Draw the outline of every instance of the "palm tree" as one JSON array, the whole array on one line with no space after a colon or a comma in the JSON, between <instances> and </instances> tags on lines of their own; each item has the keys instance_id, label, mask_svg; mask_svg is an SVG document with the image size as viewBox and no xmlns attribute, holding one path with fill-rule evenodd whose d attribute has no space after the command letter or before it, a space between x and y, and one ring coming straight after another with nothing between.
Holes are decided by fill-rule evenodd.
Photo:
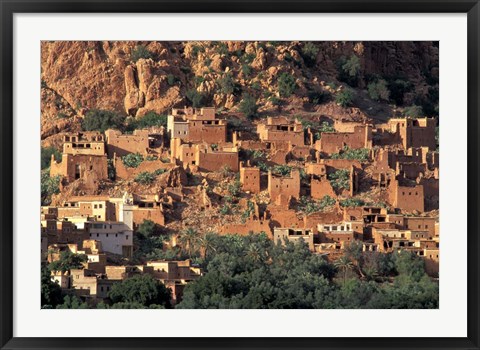
<instances>
[{"instance_id":1,"label":"palm tree","mask_svg":"<svg viewBox=\"0 0 480 350\"><path fill-rule=\"evenodd\" d=\"M347 271L352 269L354 265L353 264L347 256L344 255L342 256L334 262L334 266L338 269L343 271L343 286L345 286L346 278Z\"/></svg>"},{"instance_id":2,"label":"palm tree","mask_svg":"<svg viewBox=\"0 0 480 350\"><path fill-rule=\"evenodd\" d=\"M182 250L184 250L190 258L191 258L193 254L197 251L199 243L200 243L200 238L198 232L193 228L187 228L187 229L182 231L182 232L178 238L178 242L180 243Z\"/></svg>"},{"instance_id":3,"label":"palm tree","mask_svg":"<svg viewBox=\"0 0 480 350\"><path fill-rule=\"evenodd\" d=\"M208 233L206 233L202 238L201 236L199 243L203 258L207 257L211 251L215 252L216 250L216 234L211 232Z\"/></svg>"},{"instance_id":4,"label":"palm tree","mask_svg":"<svg viewBox=\"0 0 480 350\"><path fill-rule=\"evenodd\" d=\"M262 250L258 245L251 243L248 247L246 254L254 263L257 263L263 260L263 257Z\"/></svg>"}]
</instances>

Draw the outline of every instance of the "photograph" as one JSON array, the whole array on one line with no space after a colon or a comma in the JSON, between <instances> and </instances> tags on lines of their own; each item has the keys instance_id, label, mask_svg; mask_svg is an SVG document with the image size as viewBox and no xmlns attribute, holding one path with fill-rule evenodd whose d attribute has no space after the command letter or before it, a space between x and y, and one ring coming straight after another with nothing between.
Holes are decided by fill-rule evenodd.
<instances>
[{"instance_id":1,"label":"photograph","mask_svg":"<svg viewBox=\"0 0 480 350\"><path fill-rule=\"evenodd\" d=\"M439 167L439 57L441 41L46 41L40 43L40 99L40 150L41 158L40 177L40 237L34 235L28 244L41 245L40 273L41 309L106 309L439 309L440 254ZM31 173L30 178L38 184L38 173ZM38 152L38 142L32 143L32 152ZM38 123L38 116L27 123Z\"/></svg>"}]
</instances>

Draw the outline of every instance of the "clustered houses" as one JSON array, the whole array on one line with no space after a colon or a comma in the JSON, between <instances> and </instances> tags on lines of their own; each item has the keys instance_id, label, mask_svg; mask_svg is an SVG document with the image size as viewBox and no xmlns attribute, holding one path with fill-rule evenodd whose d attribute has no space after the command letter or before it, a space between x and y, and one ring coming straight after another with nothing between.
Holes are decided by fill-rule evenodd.
<instances>
[{"instance_id":1,"label":"clustered houses","mask_svg":"<svg viewBox=\"0 0 480 350\"><path fill-rule=\"evenodd\" d=\"M256 133L227 132L227 120L218 118L213 107L174 109L167 119L167 128L152 128L124 134L118 131L72 133L64 135L62 160L58 163L52 156L50 176L60 176L62 189L72 184L87 195L77 196L61 193L52 205L43 207L41 213L42 262L56 260L62 250L85 253L89 258L83 269L72 270L70 274L55 274L51 276L65 289L87 298L104 299L113 284L136 274L150 274L173 289L173 302L180 300L185 284L201 275L203 271L186 261L150 261L143 265L113 266L108 258L131 259L135 247L133 238L139 225L146 219L164 227L176 219L165 216L166 211L199 193L197 205L201 209L222 207L224 194L213 193L206 179L208 173L222 172L237 173L241 189L237 205L248 213L241 222L213 216L210 223L219 235L234 234L244 235L263 232L273 240L282 242L304 240L312 252L336 259L351 241L361 241L364 251L393 252L406 249L425 258L427 270L432 276L438 275L439 247L438 212L439 156L436 150L435 119L392 118L385 124L375 124L371 122L338 120L333 124L335 131L316 133L314 129L305 128L299 120L285 117L268 118L257 122ZM113 171L117 180L132 180L142 173L158 174L158 185L146 193L126 193L117 196L99 195L100 184L111 177ZM123 161L129 154L138 154L143 160L133 168ZM189 185L187 174L199 174L203 179L202 184ZM170 245L178 243L174 236Z\"/></svg>"}]
</instances>

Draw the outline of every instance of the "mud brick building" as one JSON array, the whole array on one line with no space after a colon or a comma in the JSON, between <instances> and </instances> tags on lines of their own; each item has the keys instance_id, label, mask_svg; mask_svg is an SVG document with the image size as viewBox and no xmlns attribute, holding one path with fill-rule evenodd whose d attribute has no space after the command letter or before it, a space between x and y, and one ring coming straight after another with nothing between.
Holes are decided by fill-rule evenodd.
<instances>
[{"instance_id":1,"label":"mud brick building","mask_svg":"<svg viewBox=\"0 0 480 350\"><path fill-rule=\"evenodd\" d=\"M127 155L131 153L137 153L142 155L146 155L150 147L149 130L134 130L132 134L123 134L119 131L110 129L105 132L106 139L108 158L114 158L114 156L121 157ZM153 138L152 143L153 145Z\"/></svg>"},{"instance_id":2,"label":"mud brick building","mask_svg":"<svg viewBox=\"0 0 480 350\"><path fill-rule=\"evenodd\" d=\"M389 189L389 201L392 206L406 212L410 212L417 211L421 213L425 211L424 194L423 185L407 186L400 186L398 179L391 182Z\"/></svg>"},{"instance_id":3,"label":"mud brick building","mask_svg":"<svg viewBox=\"0 0 480 350\"><path fill-rule=\"evenodd\" d=\"M302 123L299 120L291 121L284 117L272 118L274 117L268 117L266 123L261 123L257 125L257 132L261 141L266 142L274 142L279 141L290 142L294 146L305 146L305 134Z\"/></svg>"},{"instance_id":4,"label":"mud brick building","mask_svg":"<svg viewBox=\"0 0 480 350\"><path fill-rule=\"evenodd\" d=\"M314 235L311 229L287 228L275 228L274 231L274 239L273 237L275 243L280 241L283 245L288 241L295 243L301 239L306 243L311 251L315 250L314 249Z\"/></svg>"},{"instance_id":5,"label":"mud brick building","mask_svg":"<svg viewBox=\"0 0 480 350\"><path fill-rule=\"evenodd\" d=\"M283 197L288 198L292 197L296 198L300 198L300 173L298 169L292 169L289 176L278 176L273 174L271 170L269 170L268 175L268 192L270 196L271 200L275 200L280 195Z\"/></svg>"},{"instance_id":6,"label":"mud brick building","mask_svg":"<svg viewBox=\"0 0 480 350\"><path fill-rule=\"evenodd\" d=\"M95 188L99 181L108 178L107 163L107 157L105 153L105 144L103 135L97 132L88 132L86 133L75 133L64 135L63 140L63 150L61 163L57 163L52 154L50 169L50 176L61 176L69 182L79 179L83 179L88 188Z\"/></svg>"},{"instance_id":7,"label":"mud brick building","mask_svg":"<svg viewBox=\"0 0 480 350\"><path fill-rule=\"evenodd\" d=\"M173 109L171 114L167 118L167 130L169 133L171 138L178 138L185 141L194 143L205 142L209 144L225 143L227 139L227 125L225 120L216 118L215 114L215 110L213 107L197 109L189 108L185 107L184 109Z\"/></svg>"},{"instance_id":8,"label":"mud brick building","mask_svg":"<svg viewBox=\"0 0 480 350\"><path fill-rule=\"evenodd\" d=\"M436 122L434 118L420 118L416 119L408 118L393 118L388 121L389 132L393 134L396 141L402 145L405 150L414 147L427 147L431 150L435 150L436 146L435 133Z\"/></svg>"},{"instance_id":9,"label":"mud brick building","mask_svg":"<svg viewBox=\"0 0 480 350\"><path fill-rule=\"evenodd\" d=\"M215 150L209 145L205 143L198 144L184 143L178 138L171 139L171 156L172 162L180 162L183 166L185 168L193 166L197 167L199 171L219 171L226 168L230 169L232 171L238 172L239 168L238 149L237 147L218 146Z\"/></svg>"},{"instance_id":10,"label":"mud brick building","mask_svg":"<svg viewBox=\"0 0 480 350\"><path fill-rule=\"evenodd\" d=\"M260 193L261 186L260 169L256 167L251 167L249 161L245 166L243 162L240 165L240 181L242 185L243 190L256 194Z\"/></svg>"},{"instance_id":11,"label":"mud brick building","mask_svg":"<svg viewBox=\"0 0 480 350\"><path fill-rule=\"evenodd\" d=\"M350 149L360 149L362 148L371 149L373 144L372 141L372 125L358 125L354 127L353 132L326 132L322 133L321 138L315 142L315 149L320 152L329 155L340 151L348 147Z\"/></svg>"}]
</instances>

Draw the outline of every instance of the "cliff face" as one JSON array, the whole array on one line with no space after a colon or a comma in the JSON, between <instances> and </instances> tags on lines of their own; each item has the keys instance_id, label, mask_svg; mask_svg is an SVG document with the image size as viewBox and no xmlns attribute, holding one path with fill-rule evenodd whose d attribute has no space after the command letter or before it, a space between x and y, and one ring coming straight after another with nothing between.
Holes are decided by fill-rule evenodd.
<instances>
[{"instance_id":1,"label":"cliff face","mask_svg":"<svg viewBox=\"0 0 480 350\"><path fill-rule=\"evenodd\" d=\"M305 43L299 42L104 42L42 42L42 139L60 130L70 130L78 127L80 117L90 108L111 110L135 117L141 116L151 110L164 115L173 107L187 105L186 92L193 89L202 94L203 104L234 111L245 92L255 96L261 111L278 112L278 107L272 101L272 96L279 96L277 80L280 74L286 72L294 77L297 87L295 94L284 100L282 109L304 108L308 101L308 94L313 91L320 92L328 90L332 82L338 86L338 62L344 57L351 57L354 53L359 59L361 68L356 90L364 90L369 77L373 75L393 78L398 77L411 83L413 88L405 97L405 105L413 104L416 97L427 95L431 78L438 78L438 46L431 42L316 42L313 56L308 63L305 58L304 47ZM234 83L233 89L223 88L218 80L228 75ZM138 47L144 47L151 58L133 59ZM308 106L314 113L317 106Z\"/></svg>"}]
</instances>

